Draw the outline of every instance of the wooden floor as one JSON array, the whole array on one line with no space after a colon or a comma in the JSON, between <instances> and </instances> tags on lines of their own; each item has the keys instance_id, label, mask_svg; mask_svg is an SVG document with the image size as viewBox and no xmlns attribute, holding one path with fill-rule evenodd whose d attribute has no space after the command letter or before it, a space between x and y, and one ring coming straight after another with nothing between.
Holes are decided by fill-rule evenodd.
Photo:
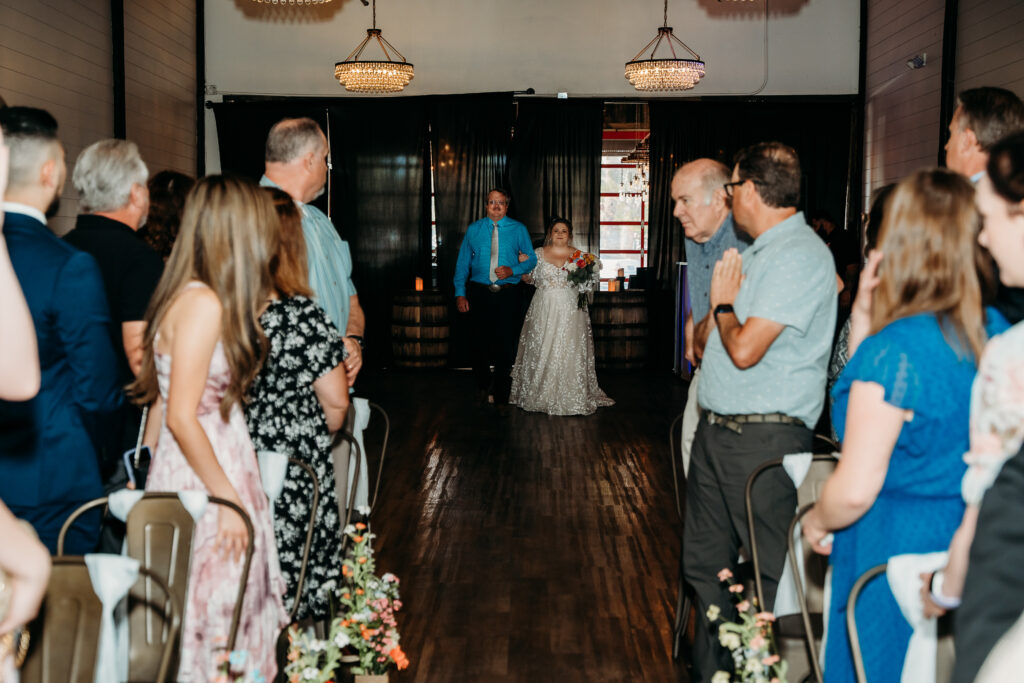
<instances>
[{"instance_id":1,"label":"wooden floor","mask_svg":"<svg viewBox=\"0 0 1024 683\"><path fill-rule=\"evenodd\" d=\"M398 616L403 645L412 665L394 680L423 682L604 681L687 681L684 667L671 660L670 634L675 604L680 528L676 515L667 444L668 425L685 403L685 384L668 373L602 373L601 385L618 404L587 417L554 417L525 413L515 408L474 405L471 373L455 371L383 371L360 378L357 393L381 404L392 415L392 436L378 510L374 512L378 569L399 575L404 606Z\"/></svg>"}]
</instances>

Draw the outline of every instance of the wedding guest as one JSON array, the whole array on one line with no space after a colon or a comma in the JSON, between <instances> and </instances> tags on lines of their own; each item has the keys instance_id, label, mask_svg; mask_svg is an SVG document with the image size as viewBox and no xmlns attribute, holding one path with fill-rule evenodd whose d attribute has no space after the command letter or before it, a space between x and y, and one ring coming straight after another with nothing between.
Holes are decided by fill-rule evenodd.
<instances>
[{"instance_id":1,"label":"wedding guest","mask_svg":"<svg viewBox=\"0 0 1024 683\"><path fill-rule=\"evenodd\" d=\"M969 553L972 563L975 550L971 546L976 534L986 533L978 525L979 510L983 499L1007 460L1016 454L1024 441L1024 398L1019 389L1019 379L1024 368L1024 323L1014 319L1012 328L990 340L982 356L971 394L970 413L970 447L963 457L968 466L961 488L966 510L949 547L948 563L944 570L923 577L922 595L927 616L936 616L959 605L966 575L973 580L971 604L957 614L957 670L966 681L968 671L976 671L1000 635L1007 630L1024 607L1024 591L1007 589L999 572L992 572L991 556L979 563L976 575L974 565L968 565ZM975 201L984 223L977 240L993 255L998 265L1001 283L1009 287L1024 287L1024 133L1017 133L993 145L985 176L978 181ZM1009 558L1002 553L1017 553L1020 549L1003 544L998 563L1002 567ZM992 548L990 538L978 545L977 552Z\"/></svg>"},{"instance_id":2,"label":"wedding guest","mask_svg":"<svg viewBox=\"0 0 1024 683\"><path fill-rule=\"evenodd\" d=\"M148 182L150 204L148 216L139 233L149 246L160 255L164 262L168 259L178 234L185 200L189 192L195 183L195 179L187 175L171 170L157 172Z\"/></svg>"},{"instance_id":3,"label":"wedding guest","mask_svg":"<svg viewBox=\"0 0 1024 683\"><path fill-rule=\"evenodd\" d=\"M282 600L286 584L281 576L268 501L261 484L256 456L241 408L266 353L267 342L257 318L274 286L269 265L277 250L278 223L271 198L250 181L222 176L209 176L197 182L186 202L179 237L147 312L143 367L130 389L140 405L161 399L149 417L162 425L146 488L157 491L199 491L231 501L246 511L254 526L253 557L241 612L236 649L248 651L249 666L270 681L276 672L275 643L287 619ZM232 510L210 504L196 525L182 632L180 680L209 681L217 671L216 641L229 635L242 567L241 559L250 539L242 518Z\"/></svg>"},{"instance_id":4,"label":"wedding guest","mask_svg":"<svg viewBox=\"0 0 1024 683\"><path fill-rule=\"evenodd\" d=\"M682 427L681 452L684 473L688 471L693 439L699 422L698 392L700 372L699 364L714 322L710 307L710 287L714 265L732 247L742 254L752 240L748 234L738 229L733 219L730 203L723 186L730 181L730 169L720 162L710 159L698 159L680 167L673 177L671 191L674 207L673 214L679 221L683 229L687 264L686 272L691 308L685 322L685 357L694 367L688 390Z\"/></svg>"},{"instance_id":5,"label":"wedding guest","mask_svg":"<svg viewBox=\"0 0 1024 683\"><path fill-rule=\"evenodd\" d=\"M0 239L0 319L5 323L5 333L0 338L0 400L13 401L24 401L33 398L38 392L40 385L40 365L32 316L10 260L5 239ZM4 195L7 184L9 151L3 140L2 130L0 130L0 198ZM3 212L0 212L0 229L3 225Z\"/></svg>"},{"instance_id":6,"label":"wedding guest","mask_svg":"<svg viewBox=\"0 0 1024 683\"><path fill-rule=\"evenodd\" d=\"M296 619L330 619L330 582L340 588L342 581L341 528L331 455L331 434L341 428L349 405L348 386L344 363L345 345L324 311L312 299L307 279L306 252L299 211L291 197L277 188L268 188L280 220L279 247L271 265L273 288L269 304L259 319L269 344L267 357L250 388L250 400L246 406L246 418L256 451L272 451L294 457L308 464L315 471L320 493L307 569ZM286 606L291 609L301 570L311 502L309 474L301 467L289 463L282 491L275 503L274 526L282 573L287 584Z\"/></svg>"},{"instance_id":7,"label":"wedding guest","mask_svg":"<svg viewBox=\"0 0 1024 683\"><path fill-rule=\"evenodd\" d=\"M522 275L533 270L538 260L525 225L507 216L510 196L505 190L496 188L489 191L486 200L486 216L469 225L459 249L453 280L457 308L460 313L469 314L474 354L473 364L478 402L508 403L511 381L510 371L515 361L521 322L521 290L517 286ZM519 254L526 254L528 259L520 261ZM490 372L492 363L494 367L493 379Z\"/></svg>"},{"instance_id":8,"label":"wedding guest","mask_svg":"<svg viewBox=\"0 0 1024 683\"><path fill-rule=\"evenodd\" d=\"M842 440L842 456L813 509L804 517L803 534L817 552L831 554L832 586L825 666L830 681L854 681L854 673L847 636L845 607L853 582L866 570L900 554L945 550L964 511L958 487L965 468L961 456L968 446L967 407L978 358L987 338L974 252L980 223L970 182L958 174L939 169L918 171L898 185L886 205L877 251L871 252L851 314L850 360L833 390L833 421ZM861 633L865 668L871 681L899 681L911 631L885 581L869 583L858 601L858 619L870 620L874 627ZM834 543L824 537L834 531Z\"/></svg>"},{"instance_id":9,"label":"wedding guest","mask_svg":"<svg viewBox=\"0 0 1024 683\"><path fill-rule=\"evenodd\" d=\"M572 225L568 219L553 218L548 225L544 246L535 250L537 266L530 274L530 281L538 289L530 304L519 340L517 356L512 372L512 382L509 403L527 411L542 412L552 415L587 415L615 403L600 388L597 381L591 323L588 309L578 306L579 289L569 281L567 267L576 250L572 245ZM593 275L586 287L591 291L597 287L600 271L596 262Z\"/></svg>"},{"instance_id":10,"label":"wedding guest","mask_svg":"<svg viewBox=\"0 0 1024 683\"><path fill-rule=\"evenodd\" d=\"M801 172L797 152L779 142L751 145L737 155L731 181L722 188L731 196L734 221L755 240L741 257L736 249L728 249L713 270L709 304L715 323L704 352L698 396L701 418L694 441L687 484L683 557L684 577L696 592L699 606L693 656L697 680L709 681L718 669L731 669L732 659L719 643L716 629L704 617L710 605L717 605L729 619L734 613L729 595L716 578L721 568L735 569L740 545L749 547L744 485L751 472L767 460L812 449L812 430L823 408L827 364L835 325L836 279L830 253L796 208L800 198ZM786 550L786 534L797 500L790 476L777 467L760 478L754 497L766 609L772 609Z\"/></svg>"},{"instance_id":11,"label":"wedding guest","mask_svg":"<svg viewBox=\"0 0 1024 683\"><path fill-rule=\"evenodd\" d=\"M16 516L31 523L46 546L54 553L61 525L74 508L102 494L96 446L98 427L121 403L115 355L109 336L109 318L101 273L92 257L57 238L46 226L46 212L57 204L65 179L64 151L57 137L57 122L46 111L24 107L10 107L0 110L0 124L10 151L10 171L4 199L4 235L9 256L33 318L41 366L41 387L36 398L18 403L0 401L0 497ZM68 554L84 554L95 549L99 528L99 512L82 516L69 531L65 547Z\"/></svg>"},{"instance_id":12,"label":"wedding guest","mask_svg":"<svg viewBox=\"0 0 1024 683\"><path fill-rule=\"evenodd\" d=\"M6 575L10 592L10 602L0 625L0 637L26 624L36 616L47 588L51 565L50 557L46 547L10 511L4 504L0 501L0 537L3 541L0 545L0 567Z\"/></svg>"},{"instance_id":13,"label":"wedding guest","mask_svg":"<svg viewBox=\"0 0 1024 683\"><path fill-rule=\"evenodd\" d=\"M117 357L119 386L128 386L142 364L142 342L145 330L145 312L163 270L162 260L138 235L139 228L146 220L150 204L147 186L148 171L134 142L108 138L92 144L79 155L72 174L72 182L79 194L82 212L77 218L75 227L64 238L67 243L93 256L100 269L107 303L111 316L110 336ZM102 474L107 492L125 485L123 472L118 468L123 453L135 446L142 416L138 407L126 401L110 424L111 435L102 446ZM104 531L105 551L117 552L120 548L120 533L109 541Z\"/></svg>"},{"instance_id":14,"label":"wedding guest","mask_svg":"<svg viewBox=\"0 0 1024 683\"><path fill-rule=\"evenodd\" d=\"M329 150L326 137L316 122L308 118L282 119L271 128L266 141L265 173L259 184L284 190L299 204L308 257L309 282L318 303L324 309L344 340L348 355L345 362L350 386L361 369L365 319L352 278L352 260L348 243L339 236L330 218L310 203L323 193L327 179Z\"/></svg>"}]
</instances>

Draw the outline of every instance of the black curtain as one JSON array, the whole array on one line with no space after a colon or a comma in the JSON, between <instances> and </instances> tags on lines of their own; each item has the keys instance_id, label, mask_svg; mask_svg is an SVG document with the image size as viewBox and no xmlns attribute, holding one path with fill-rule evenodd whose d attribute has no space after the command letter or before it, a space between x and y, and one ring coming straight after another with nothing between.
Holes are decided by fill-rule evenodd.
<instances>
[{"instance_id":1,"label":"black curtain","mask_svg":"<svg viewBox=\"0 0 1024 683\"><path fill-rule=\"evenodd\" d=\"M452 335L450 345L450 361L458 367L469 363L468 337L464 319L454 312L453 275L458 252L464 235L469 224L485 215L486 193L490 188L504 186L514 112L512 93L493 93L488 94L433 97L430 104L431 139L434 173L434 198L437 239L437 284L451 303Z\"/></svg>"},{"instance_id":2,"label":"black curtain","mask_svg":"<svg viewBox=\"0 0 1024 683\"><path fill-rule=\"evenodd\" d=\"M597 251L599 244L599 201L604 101L600 99L573 99L527 98L519 101L514 133L509 159L509 185L514 198L509 214L526 224L534 238L542 238L548 220L556 215L573 221L575 245L589 251Z\"/></svg>"},{"instance_id":3,"label":"black curtain","mask_svg":"<svg viewBox=\"0 0 1024 683\"><path fill-rule=\"evenodd\" d=\"M704 157L718 159L732 168L734 154L744 147L762 141L780 141L793 147L799 155L802 168L801 211L828 210L842 226L846 216L848 229L859 230L857 192L850 192L852 178L859 177L859 165L855 159L856 117L853 97L838 101L656 101L649 103L651 156L650 171L650 263L658 286L664 290L674 289L675 262L685 260L682 229L672 214L673 207L670 195L671 178L676 168L689 161Z\"/></svg>"},{"instance_id":4,"label":"black curtain","mask_svg":"<svg viewBox=\"0 0 1024 683\"><path fill-rule=\"evenodd\" d=\"M414 97L368 100L347 99L335 102L330 108L330 136L333 166L331 191L334 223L340 234L349 244L353 258L353 277L366 318L366 362L375 365L388 365L391 358L390 330L392 298L397 291L413 289L416 276L429 278L431 246L429 195L424 194L424 187L429 187L429 175L425 173L428 149L427 99Z\"/></svg>"}]
</instances>

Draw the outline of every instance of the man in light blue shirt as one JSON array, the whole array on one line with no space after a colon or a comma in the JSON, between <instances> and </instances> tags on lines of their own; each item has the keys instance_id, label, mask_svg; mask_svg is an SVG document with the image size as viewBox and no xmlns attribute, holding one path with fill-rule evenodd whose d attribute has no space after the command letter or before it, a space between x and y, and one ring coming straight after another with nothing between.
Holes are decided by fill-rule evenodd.
<instances>
[{"instance_id":1,"label":"man in light blue shirt","mask_svg":"<svg viewBox=\"0 0 1024 683\"><path fill-rule=\"evenodd\" d=\"M724 187L730 178L730 170L723 163L710 159L698 159L684 165L677 170L672 180L671 194L674 205L673 215L678 219L684 231L687 266L686 273L691 309L685 321L685 357L695 367L689 386L681 433L681 451L683 471L688 472L691 448L699 419L697 396L700 371L698 365L714 322L710 314L710 288L714 265L728 249L735 248L741 253L753 240L735 226Z\"/></svg>"},{"instance_id":2,"label":"man in light blue shirt","mask_svg":"<svg viewBox=\"0 0 1024 683\"><path fill-rule=\"evenodd\" d=\"M734 221L755 240L743 255L730 248L714 268L709 300L714 322L703 357L698 399L702 414L693 445L688 479L683 550L684 576L697 595L699 605L694 647L695 680L709 681L718 669L730 670L733 661L718 641L717 628L704 617L709 605L721 606L724 620L735 620L735 611L716 574L723 568L735 569L739 547L750 548L744 493L745 482L754 470L768 460L811 450L814 426L824 405L827 366L836 317L837 287L831 254L797 210L801 183L800 161L793 149L775 142L756 144L740 152L725 192L731 194ZM758 529L758 551L766 610L772 611L786 552L786 533L797 502L794 486L783 468L772 468L760 476L751 502Z\"/></svg>"},{"instance_id":3,"label":"man in light blue shirt","mask_svg":"<svg viewBox=\"0 0 1024 683\"><path fill-rule=\"evenodd\" d=\"M310 286L319 304L342 335L348 356L345 362L350 387L361 367L365 320L351 276L352 264L349 246L338 234L331 220L319 209L309 203L323 193L326 182L329 151L326 138L316 122L308 118L280 120L271 130L266 141L265 173L260 182L264 186L278 187L289 194L296 202L302 214L302 226L306 244Z\"/></svg>"},{"instance_id":4,"label":"man in light blue shirt","mask_svg":"<svg viewBox=\"0 0 1024 683\"><path fill-rule=\"evenodd\" d=\"M505 190L493 189L487 195L487 216L469 225L459 251L454 274L454 286L458 311L470 315L473 343L474 369L480 401L489 395L491 401L507 404L511 385L510 372L515 359L521 323L521 293L518 284L522 275L532 271L537 261L527 228L521 223L506 216L510 198ZM492 362L494 366L493 386L490 370ZM527 256L521 262L520 255Z\"/></svg>"}]
</instances>

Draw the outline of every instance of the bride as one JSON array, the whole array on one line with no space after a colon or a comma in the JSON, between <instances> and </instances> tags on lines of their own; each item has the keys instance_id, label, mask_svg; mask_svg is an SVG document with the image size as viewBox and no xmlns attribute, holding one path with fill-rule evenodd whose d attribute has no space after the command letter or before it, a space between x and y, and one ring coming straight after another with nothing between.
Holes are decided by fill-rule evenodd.
<instances>
[{"instance_id":1,"label":"bride","mask_svg":"<svg viewBox=\"0 0 1024 683\"><path fill-rule=\"evenodd\" d=\"M568 272L564 267L575 248L571 247L572 227L568 219L556 218L549 221L544 247L536 249L537 265L532 273L532 282L537 290L525 318L512 375L511 403L527 411L544 412L553 415L585 415L593 413L597 407L610 406L615 403L599 388L595 371L593 342L589 315L586 309L580 310L577 303L578 291L568 280ZM596 286L596 277L591 286Z\"/></svg>"}]
</instances>

